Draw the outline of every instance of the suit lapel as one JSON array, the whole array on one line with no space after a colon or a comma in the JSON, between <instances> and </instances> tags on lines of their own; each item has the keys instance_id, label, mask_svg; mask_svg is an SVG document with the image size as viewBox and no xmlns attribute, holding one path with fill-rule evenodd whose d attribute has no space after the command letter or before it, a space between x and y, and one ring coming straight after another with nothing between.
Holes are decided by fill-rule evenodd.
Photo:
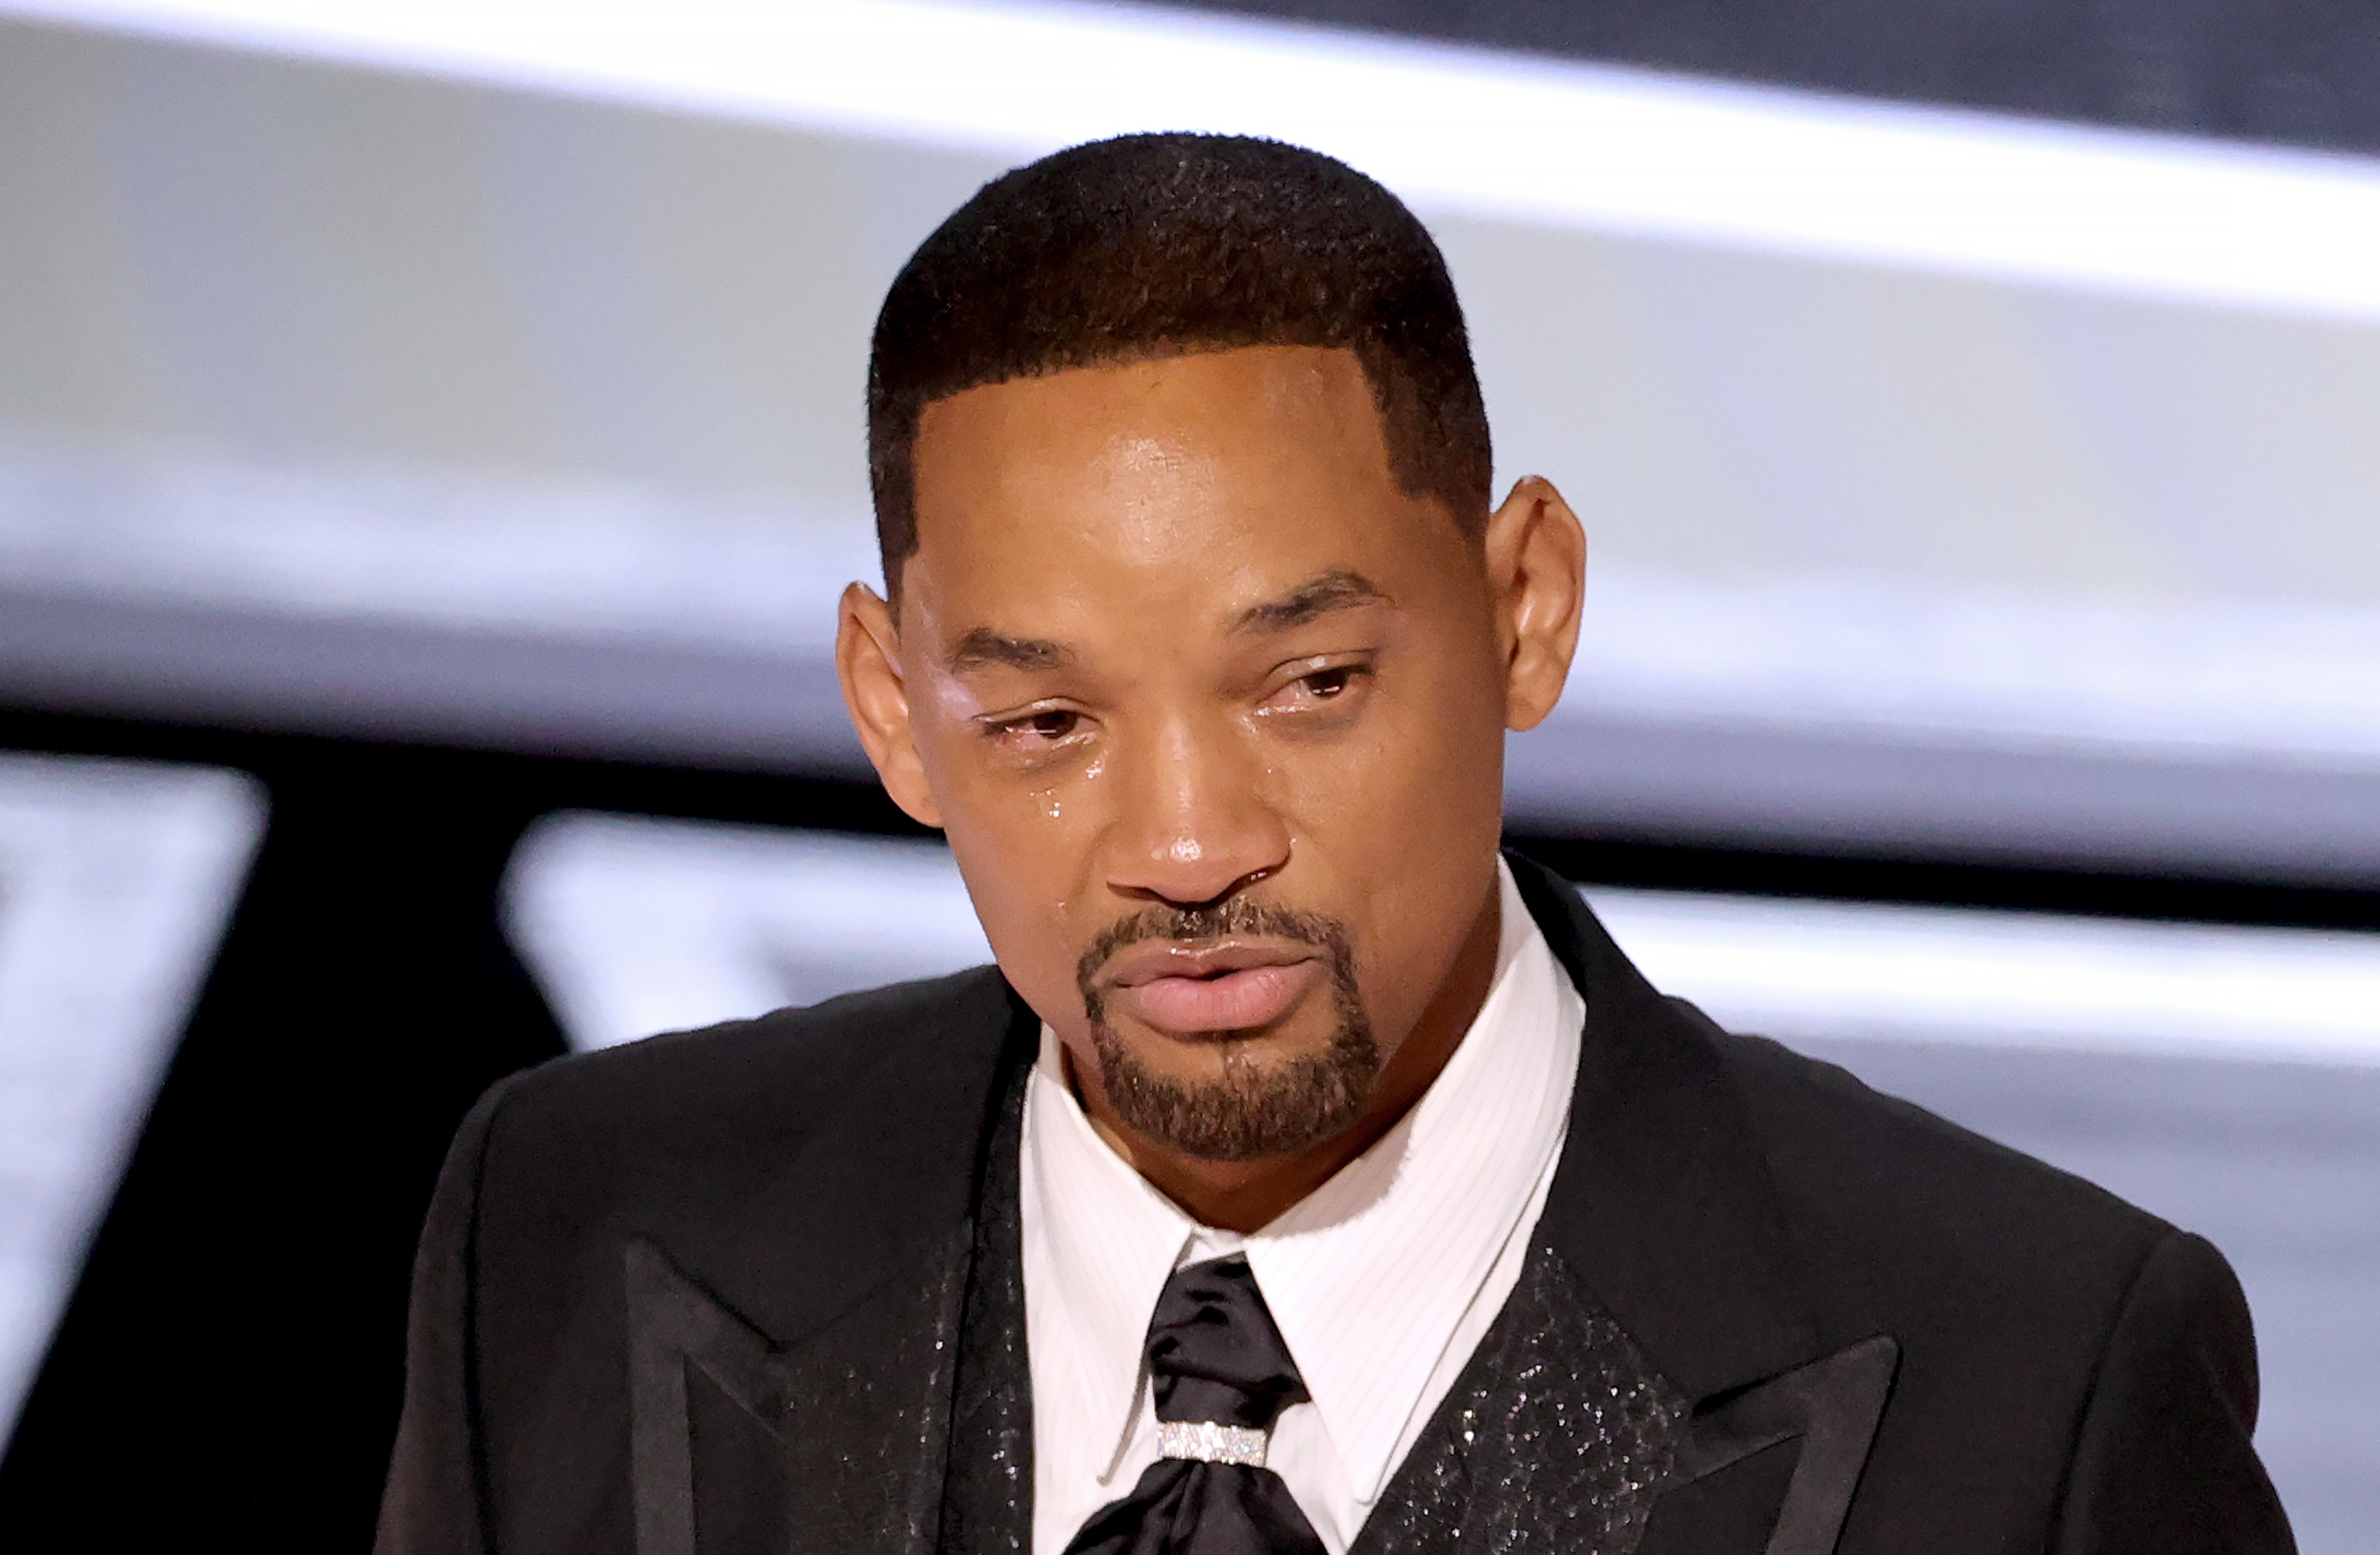
<instances>
[{"instance_id":1,"label":"suit lapel","mask_svg":"<svg viewBox=\"0 0 2380 1555\"><path fill-rule=\"evenodd\" d=\"M1706 1537L1685 1533L1694 1510L1711 1495L1695 1489L1771 1449L1798 1444L1765 1546L1765 1555L1832 1555L1898 1367L1898 1345L1888 1335L1876 1334L1699 1410L1680 1457L1666 1521L1659 1511L1641 1555L1672 1545L1681 1550L1714 1548Z\"/></svg>"},{"instance_id":2,"label":"suit lapel","mask_svg":"<svg viewBox=\"0 0 2380 1555\"><path fill-rule=\"evenodd\" d=\"M750 1416L755 1429L773 1440L783 1427L790 1393L782 1365L766 1337L722 1306L684 1276L653 1244L639 1238L626 1247L631 1455L636 1545L638 1555L696 1555L698 1540L691 1391L698 1376ZM772 1473L759 1489L771 1500L783 1493Z\"/></svg>"},{"instance_id":3,"label":"suit lapel","mask_svg":"<svg viewBox=\"0 0 2380 1555\"><path fill-rule=\"evenodd\" d=\"M1515 856L1514 879L1548 943L1578 986L1586 1007L1580 1076L1564 1152L1541 1222L1541 1236L1572 1266L1659 1372L1694 1403L1667 1489L1657 1502L1637 1555L1692 1550L1698 1555L1831 1555L1895 1374L1897 1346L1853 1313L1818 1309L1797 1262L1765 1155L1706 1019L1661 996L1634 970L1567 883Z\"/></svg>"},{"instance_id":4,"label":"suit lapel","mask_svg":"<svg viewBox=\"0 0 2380 1555\"><path fill-rule=\"evenodd\" d=\"M950 1396L967 1249L963 1235L912 1285L860 1304L806 1342L784 1350L685 1276L650 1243L631 1244L626 1257L630 1304L631 1443L638 1555L782 1550L788 1528L805 1551L929 1551L935 1543L947 1454Z\"/></svg>"},{"instance_id":5,"label":"suit lapel","mask_svg":"<svg viewBox=\"0 0 2380 1555\"><path fill-rule=\"evenodd\" d=\"M638 1555L783 1555L788 1529L803 1555L929 1555L936 1544L948 1461L953 1390L987 1150L1017 1063L1029 1061L1036 1025L994 973L956 1004L949 1042L905 1045L936 1055L937 1074L876 1074L854 1088L846 1105L789 1162L785 1177L829 1187L804 1199L828 1203L835 1219L788 1246L788 1218L763 1202L703 1220L730 1230L721 1241L665 1247L645 1238L625 1248L634 1513ZM771 1299L786 1282L771 1277L788 1257L822 1260L842 1277L803 1311L783 1310Z\"/></svg>"}]
</instances>

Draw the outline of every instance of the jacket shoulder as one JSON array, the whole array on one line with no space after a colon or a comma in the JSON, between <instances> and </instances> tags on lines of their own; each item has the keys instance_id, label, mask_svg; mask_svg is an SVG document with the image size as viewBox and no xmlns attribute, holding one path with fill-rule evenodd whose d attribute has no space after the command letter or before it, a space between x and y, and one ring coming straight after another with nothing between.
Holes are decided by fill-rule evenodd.
<instances>
[{"instance_id":1,"label":"jacket shoulder","mask_svg":"<svg viewBox=\"0 0 2380 1555\"><path fill-rule=\"evenodd\" d=\"M558 1058L504 1081L491 1125L502 1137L547 1141L595 1136L613 1147L700 1148L706 1140L755 1144L754 1135L789 1141L876 1087L978 1058L988 1063L1004 1034L1012 1014L1006 986L996 968L986 966L932 979L898 984L697 1029L663 1033L615 1047Z\"/></svg>"},{"instance_id":2,"label":"jacket shoulder","mask_svg":"<svg viewBox=\"0 0 2380 1555\"><path fill-rule=\"evenodd\" d=\"M382 1539L387 1549L471 1548L482 1528L505 1549L614 1549L630 1522L625 1463L630 1250L644 1243L726 1311L782 1345L801 1342L961 1227L1000 1072L1025 1014L995 969L988 968L560 1060L514 1076L489 1092L464 1125L441 1180L417 1268L407 1404Z\"/></svg>"},{"instance_id":3,"label":"jacket shoulder","mask_svg":"<svg viewBox=\"0 0 2380 1555\"><path fill-rule=\"evenodd\" d=\"M842 1180L858 1159L892 1160L898 1169L868 1184L872 1197L888 1205L933 1194L970 1167L1003 1048L1020 1010L997 969L988 967L565 1058L512 1077L484 1102L479 1184L485 1233L524 1248L552 1240L646 1234L669 1240L691 1227L723 1226L742 1214L787 1231L786 1204L830 1205L853 1187Z\"/></svg>"},{"instance_id":4,"label":"jacket shoulder","mask_svg":"<svg viewBox=\"0 0 2380 1555\"><path fill-rule=\"evenodd\" d=\"M2088 1418L2111 1417L2110 1439L2122 1439L2148 1418L2110 1378L2154 1373L2140 1396L2189 1392L2194 1373L2173 1345L2143 1341L2126 1318L2160 1286L2159 1271L2180 1263L2198 1275L2179 1298L2217 1381L2205 1419L2221 1424L2224 1399L2242 1399L2252 1420L2254 1342L2236 1285L2215 1249L2102 1188L1871 1088L1845 1071L1764 1039L1730 1035L1703 1022L1760 1140L1801 1281L1840 1342L1861 1332L1888 1331L1900 1345L1900 1367L1845 1549L1927 1548L1938 1543L1941 1496L1961 1496L1973 1527L2026 1548L2046 1543L2055 1509L2077 1492L2077 1445ZM2216 1464L2257 1477L2243 1431L2225 1427L2167 1444L2176 1472ZM2119 1499L2132 1486L2124 1475L2081 1476L2109 1481L2099 1500Z\"/></svg>"},{"instance_id":5,"label":"jacket shoulder","mask_svg":"<svg viewBox=\"0 0 2380 1555\"><path fill-rule=\"evenodd\" d=\"M1768 1039L1726 1032L1687 1007L1723 1059L1753 1123L1790 1215L1835 1266L1865 1269L1882 1295L1951 1285L1962 1291L1959 1305L1998 1298L2020 1305L2104 1307L2119 1299L2155 1248L2176 1232L2170 1224L2094 1184L1965 1129L1909 1101L1876 1091L1839 1065L1810 1058Z\"/></svg>"}]
</instances>

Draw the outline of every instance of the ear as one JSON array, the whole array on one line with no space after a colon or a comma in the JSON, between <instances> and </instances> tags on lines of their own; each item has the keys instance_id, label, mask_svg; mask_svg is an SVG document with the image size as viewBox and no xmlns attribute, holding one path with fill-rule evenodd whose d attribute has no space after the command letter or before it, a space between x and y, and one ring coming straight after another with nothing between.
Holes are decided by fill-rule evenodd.
<instances>
[{"instance_id":1,"label":"ear","mask_svg":"<svg viewBox=\"0 0 2380 1555\"><path fill-rule=\"evenodd\" d=\"M1523 478L1489 521L1484 544L1488 581L1494 597L1506 682L1506 724L1515 732L1532 729L1550 712L1560 697L1575 650L1580 626L1586 544L1581 522L1556 489L1541 477Z\"/></svg>"},{"instance_id":2,"label":"ear","mask_svg":"<svg viewBox=\"0 0 2380 1555\"><path fill-rule=\"evenodd\" d=\"M855 581L844 589L840 605L836 662L842 690L854 727L888 795L905 813L925 826L939 827L942 823L916 747L907 688L902 673L897 633L891 606L866 585Z\"/></svg>"}]
</instances>

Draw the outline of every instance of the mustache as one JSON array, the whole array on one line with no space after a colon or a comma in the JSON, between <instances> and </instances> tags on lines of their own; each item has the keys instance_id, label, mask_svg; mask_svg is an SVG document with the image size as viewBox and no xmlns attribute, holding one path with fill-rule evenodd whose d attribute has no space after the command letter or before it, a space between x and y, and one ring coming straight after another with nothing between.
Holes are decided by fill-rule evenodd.
<instances>
[{"instance_id":1,"label":"mustache","mask_svg":"<svg viewBox=\"0 0 2380 1555\"><path fill-rule=\"evenodd\" d=\"M1192 943L1232 937L1257 937L1287 941L1322 951L1342 973L1352 963L1345 927L1329 917L1238 898L1212 906L1186 909L1153 906L1119 921L1098 934L1077 962L1077 983L1095 1008L1095 980L1099 970L1122 950L1148 942Z\"/></svg>"}]
</instances>

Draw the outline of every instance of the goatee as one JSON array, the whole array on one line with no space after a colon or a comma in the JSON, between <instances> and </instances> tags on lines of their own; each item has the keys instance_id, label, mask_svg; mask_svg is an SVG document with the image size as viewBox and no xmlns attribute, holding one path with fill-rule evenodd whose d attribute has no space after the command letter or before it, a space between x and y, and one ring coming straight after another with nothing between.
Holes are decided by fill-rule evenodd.
<instances>
[{"instance_id":1,"label":"goatee","mask_svg":"<svg viewBox=\"0 0 2380 1555\"><path fill-rule=\"evenodd\" d=\"M1242 1161L1288 1154L1321 1142L1352 1125L1368 1106L1381 1068L1379 1051L1355 987L1352 954L1343 926L1327 917L1236 900L1215 909L1150 909L1103 932L1078 963L1078 981L1106 1098L1129 1128L1195 1158L1217 1161ZM1150 940L1193 942L1236 935L1259 936L1305 944L1321 952L1329 972L1335 1027L1325 1051L1267 1063L1247 1058L1244 1045L1222 1039L1223 1072L1220 1078L1187 1084L1157 1074L1135 1056L1106 1020L1095 974L1122 948Z\"/></svg>"}]
</instances>

